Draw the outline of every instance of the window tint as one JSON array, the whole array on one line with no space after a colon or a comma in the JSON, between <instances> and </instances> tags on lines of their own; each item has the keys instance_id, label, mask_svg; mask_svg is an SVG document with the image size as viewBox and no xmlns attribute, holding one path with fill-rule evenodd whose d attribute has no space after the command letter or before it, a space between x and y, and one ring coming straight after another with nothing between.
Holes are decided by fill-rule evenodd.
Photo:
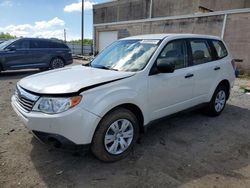
<instances>
[{"instance_id":1,"label":"window tint","mask_svg":"<svg viewBox=\"0 0 250 188\"><path fill-rule=\"evenodd\" d=\"M212 42L216 50L218 58L220 59L226 57L228 54L227 50L223 43L221 41L213 40Z\"/></svg>"},{"instance_id":2,"label":"window tint","mask_svg":"<svg viewBox=\"0 0 250 188\"><path fill-rule=\"evenodd\" d=\"M183 68L187 66L187 50L185 41L181 40L175 40L177 41L173 41L169 43L168 43L161 53L159 57L160 58L165 58L170 60L175 65L175 69L178 69Z\"/></svg>"},{"instance_id":3,"label":"window tint","mask_svg":"<svg viewBox=\"0 0 250 188\"><path fill-rule=\"evenodd\" d=\"M27 40L20 40L16 41L13 45L14 45L16 49L29 49L30 45L29 41Z\"/></svg>"},{"instance_id":4,"label":"window tint","mask_svg":"<svg viewBox=\"0 0 250 188\"><path fill-rule=\"evenodd\" d=\"M56 42L51 42L51 47L54 48L67 48L67 47L64 43Z\"/></svg>"},{"instance_id":5,"label":"window tint","mask_svg":"<svg viewBox=\"0 0 250 188\"><path fill-rule=\"evenodd\" d=\"M37 41L32 40L30 43L30 48L39 48L38 43Z\"/></svg>"},{"instance_id":6,"label":"window tint","mask_svg":"<svg viewBox=\"0 0 250 188\"><path fill-rule=\"evenodd\" d=\"M209 62L210 61L212 61L212 58L209 46L206 40L191 40L190 44L191 44L192 53L193 59L193 64L196 65L197 65Z\"/></svg>"},{"instance_id":7,"label":"window tint","mask_svg":"<svg viewBox=\"0 0 250 188\"><path fill-rule=\"evenodd\" d=\"M50 48L50 46L49 42L41 40L32 40L31 43L31 48Z\"/></svg>"}]
</instances>

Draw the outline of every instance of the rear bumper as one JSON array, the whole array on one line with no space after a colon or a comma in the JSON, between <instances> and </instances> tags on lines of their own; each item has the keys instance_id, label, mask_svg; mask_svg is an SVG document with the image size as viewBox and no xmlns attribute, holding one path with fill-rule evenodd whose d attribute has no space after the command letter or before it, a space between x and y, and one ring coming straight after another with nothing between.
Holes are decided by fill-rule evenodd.
<instances>
[{"instance_id":1,"label":"rear bumper","mask_svg":"<svg viewBox=\"0 0 250 188\"><path fill-rule=\"evenodd\" d=\"M73 58L71 59L69 59L65 61L65 64L68 65L73 63Z\"/></svg>"}]
</instances>

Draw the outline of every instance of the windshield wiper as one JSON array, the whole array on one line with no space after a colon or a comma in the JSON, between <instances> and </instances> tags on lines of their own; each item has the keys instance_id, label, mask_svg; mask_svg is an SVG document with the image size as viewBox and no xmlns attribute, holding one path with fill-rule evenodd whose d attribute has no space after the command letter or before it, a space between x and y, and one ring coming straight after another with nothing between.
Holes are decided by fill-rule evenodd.
<instances>
[{"instance_id":1,"label":"windshield wiper","mask_svg":"<svg viewBox=\"0 0 250 188\"><path fill-rule=\"evenodd\" d=\"M113 69L113 68L101 65L96 65L98 66L93 66L91 67L102 69L109 70L118 71L118 69Z\"/></svg>"},{"instance_id":2,"label":"windshield wiper","mask_svg":"<svg viewBox=\"0 0 250 188\"><path fill-rule=\"evenodd\" d=\"M83 66L87 66L91 67L91 62L84 64L81 65Z\"/></svg>"}]
</instances>

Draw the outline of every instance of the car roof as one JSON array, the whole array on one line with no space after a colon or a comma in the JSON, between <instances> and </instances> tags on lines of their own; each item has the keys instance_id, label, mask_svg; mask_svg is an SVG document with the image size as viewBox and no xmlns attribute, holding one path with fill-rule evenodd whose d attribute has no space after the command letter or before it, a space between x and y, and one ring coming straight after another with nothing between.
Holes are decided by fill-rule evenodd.
<instances>
[{"instance_id":1,"label":"car roof","mask_svg":"<svg viewBox=\"0 0 250 188\"><path fill-rule=\"evenodd\" d=\"M208 35L196 34L189 34L173 33L169 34L171 33L167 34L154 34L140 35L129 37L122 39L120 40L124 40L141 39L143 40L148 39L162 40L168 37L186 38L205 38L212 39L221 40L221 38L217 36Z\"/></svg>"},{"instance_id":2,"label":"car roof","mask_svg":"<svg viewBox=\"0 0 250 188\"><path fill-rule=\"evenodd\" d=\"M25 37L23 38L18 38L15 40L24 40L22 39L31 40L35 40L46 41L50 41L54 42L63 43L62 41L54 39L38 38L31 38Z\"/></svg>"}]
</instances>

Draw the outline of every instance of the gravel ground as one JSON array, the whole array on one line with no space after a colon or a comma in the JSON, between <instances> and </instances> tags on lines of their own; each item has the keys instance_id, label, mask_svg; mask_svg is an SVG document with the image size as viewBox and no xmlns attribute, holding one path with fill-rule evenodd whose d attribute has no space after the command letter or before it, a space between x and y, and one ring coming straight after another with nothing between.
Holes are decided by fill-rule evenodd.
<instances>
[{"instance_id":1,"label":"gravel ground","mask_svg":"<svg viewBox=\"0 0 250 188\"><path fill-rule=\"evenodd\" d=\"M71 152L63 151L51 148L38 142L21 123L17 116L12 109L10 103L10 98L14 91L15 85L17 81L24 77L37 72L38 71L20 71L16 72L8 72L0 74L0 187L120 187L165 187L196 188L207 187L211 188L228 187L233 187L237 188L250 186L250 95L244 94L240 87L246 84L247 80L236 80L230 99L226 108L222 115L216 118L207 117L196 111L185 113L179 115L160 122L151 127L148 131L141 139L130 156L123 160L115 163L106 164L101 162L94 158L90 152L83 153L80 155L76 155Z\"/></svg>"}]
</instances>

